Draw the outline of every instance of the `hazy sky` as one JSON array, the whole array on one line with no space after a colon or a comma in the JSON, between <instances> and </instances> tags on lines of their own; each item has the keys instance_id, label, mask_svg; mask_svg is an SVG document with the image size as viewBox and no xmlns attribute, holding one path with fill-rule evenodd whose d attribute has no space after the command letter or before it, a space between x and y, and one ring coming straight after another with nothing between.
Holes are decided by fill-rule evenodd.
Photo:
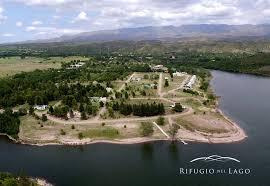
<instances>
[{"instance_id":1,"label":"hazy sky","mask_svg":"<svg viewBox=\"0 0 270 186\"><path fill-rule=\"evenodd\" d=\"M205 23L212 24L253 24L270 23L270 0L0 0L0 43L6 42L27 40L32 39L56 37L65 34L74 34L86 31L92 31L106 29L112 29L126 27L153 26L190 24L201 24Z\"/></svg>"}]
</instances>

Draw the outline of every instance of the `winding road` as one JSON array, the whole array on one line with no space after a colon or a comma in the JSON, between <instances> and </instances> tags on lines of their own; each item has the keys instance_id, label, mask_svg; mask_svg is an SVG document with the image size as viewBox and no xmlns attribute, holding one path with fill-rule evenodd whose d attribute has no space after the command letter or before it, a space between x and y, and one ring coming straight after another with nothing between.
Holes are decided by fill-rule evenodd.
<instances>
[{"instance_id":1,"label":"winding road","mask_svg":"<svg viewBox=\"0 0 270 186\"><path fill-rule=\"evenodd\" d=\"M66 124L73 124L80 125L91 124L104 123L102 122L108 123L112 123L112 124L116 123L127 122L125 123L143 121L154 120L158 119L160 116L142 117L127 118L113 119L108 119L92 120L94 119L89 120L71 121L66 120L54 117L50 115L47 115L47 116L49 120L57 123ZM173 118L175 117L188 115L193 113L194 112L192 108L187 108L184 112L180 113L173 114L169 114L162 117L166 118ZM44 114L47 112L45 112L35 112L37 115L41 117L43 113Z\"/></svg>"},{"instance_id":2,"label":"winding road","mask_svg":"<svg viewBox=\"0 0 270 186\"><path fill-rule=\"evenodd\" d=\"M104 122L113 124L120 123L127 123L134 122L149 121L159 119L157 118L161 116L141 117L126 118L114 119L102 119L100 118L100 114L102 114L106 111L106 107L103 107L100 111L96 117L88 120L83 120L73 121L65 120L49 115L45 112L35 112L38 116L42 117L42 114L46 114L48 119L51 121L58 123L65 124L73 124L80 125L93 124L102 123ZM163 77L163 73L160 73L159 80L158 93L159 97L152 97L144 98L146 97L140 98L129 98L132 100L162 100L168 102L172 104L173 104L177 103L173 100L166 98L162 97L167 94L169 93L162 93ZM171 125L172 118L180 116L183 116L191 114L195 111L190 107L185 109L185 111L181 113L169 114L162 116L169 119ZM137 73L133 73L125 82L120 88L118 91L120 91L124 88L126 83L130 82L132 78ZM182 84L186 83L184 81Z\"/></svg>"}]
</instances>

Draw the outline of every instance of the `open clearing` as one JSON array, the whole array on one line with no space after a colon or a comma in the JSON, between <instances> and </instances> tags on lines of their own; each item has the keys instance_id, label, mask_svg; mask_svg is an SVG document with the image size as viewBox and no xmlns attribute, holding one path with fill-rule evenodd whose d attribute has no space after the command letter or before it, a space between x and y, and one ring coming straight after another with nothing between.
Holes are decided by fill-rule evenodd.
<instances>
[{"instance_id":1,"label":"open clearing","mask_svg":"<svg viewBox=\"0 0 270 186\"><path fill-rule=\"evenodd\" d=\"M70 57L64 57L66 58L60 57L39 58L37 57L27 57L23 59L19 57L12 57L0 58L0 78L2 77L11 76L21 72L29 72L37 69L42 70L52 68L59 68L61 67L61 63L69 62L73 60L86 60L87 58L72 56Z\"/></svg>"}]
</instances>

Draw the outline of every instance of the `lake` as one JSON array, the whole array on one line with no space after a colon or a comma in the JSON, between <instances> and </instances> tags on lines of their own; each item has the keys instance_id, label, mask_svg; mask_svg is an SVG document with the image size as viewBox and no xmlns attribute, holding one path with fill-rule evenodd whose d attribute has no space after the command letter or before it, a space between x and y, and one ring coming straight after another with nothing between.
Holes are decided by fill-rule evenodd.
<instances>
[{"instance_id":1,"label":"lake","mask_svg":"<svg viewBox=\"0 0 270 186\"><path fill-rule=\"evenodd\" d=\"M270 180L269 176L270 166L270 137L269 133L270 129L270 78L230 73L218 71L212 71L213 79L211 83L217 95L221 97L219 106L221 110L240 125L246 132L248 137L245 141L232 144L204 144L192 143L185 145L180 143L172 144L169 142L156 142L144 144L127 145L97 144L76 147L66 146L49 146L41 147L13 144L3 136L0 140L0 171L16 173L22 172L23 174L36 177L43 177L53 184L67 186L87 185L96 186L123 186L127 185L132 186L215 186L270 186ZM251 171L249 174L231 174L227 173L211 174L184 175L179 173L179 168L227 170L231 168L238 170L247 169ZM240 163L232 161L224 162L199 162L189 163L193 158L214 155L233 157L241 161Z\"/></svg>"}]
</instances>

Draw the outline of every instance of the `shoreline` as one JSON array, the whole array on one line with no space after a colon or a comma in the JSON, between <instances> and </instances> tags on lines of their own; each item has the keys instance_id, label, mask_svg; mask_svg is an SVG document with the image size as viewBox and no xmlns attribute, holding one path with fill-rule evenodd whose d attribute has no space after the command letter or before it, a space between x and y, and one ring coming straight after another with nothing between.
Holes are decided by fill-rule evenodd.
<instances>
[{"instance_id":1,"label":"shoreline","mask_svg":"<svg viewBox=\"0 0 270 186\"><path fill-rule=\"evenodd\" d=\"M53 184L49 183L46 179L37 177L38 178L29 178L36 182L39 186L53 186Z\"/></svg>"},{"instance_id":2,"label":"shoreline","mask_svg":"<svg viewBox=\"0 0 270 186\"><path fill-rule=\"evenodd\" d=\"M83 139L81 140L79 139L71 141L46 142L44 143L40 142L34 143L36 142L27 141L19 139L18 140L6 134L0 133L0 136L5 136L11 141L14 143L18 144L36 146L53 146L51 145L58 146L62 145L67 146L79 146L95 144L107 144L128 145L139 144L151 142L166 141L172 141L171 139L165 138L163 139L159 138L139 137L135 138L117 139L107 140L109 139ZM226 120L232 125L235 130L235 132L230 134L230 136L226 137L218 137L210 136L204 139L198 138L191 139L187 139L183 138L175 140L175 141L179 142L182 140L188 142L200 143L217 144L224 144L240 142L244 140L244 139L248 137L243 129L237 124L233 121L227 116L219 109L217 109L217 112L223 116L225 120ZM193 132L194 134L198 134L197 132ZM222 133L225 134L227 133Z\"/></svg>"},{"instance_id":3,"label":"shoreline","mask_svg":"<svg viewBox=\"0 0 270 186\"><path fill-rule=\"evenodd\" d=\"M224 114L222 110L218 108L219 102L220 97L216 96L211 85L210 91L214 94L216 98L215 103L215 111L221 115L228 123L232 128L231 130L225 133L205 133L195 130L193 132L187 131L184 129L180 129L178 134L181 132L185 134L189 134L191 136L185 137L178 136L176 141L179 142L183 142L183 141L199 143L218 144L224 144L240 142L244 140L244 139L248 137L243 129L239 125L226 115ZM37 146L63 145L70 146L78 146L103 143L110 144L126 145L139 144L151 142L164 141L173 141L169 138L161 138L141 137L121 139L92 139L88 138L82 139L77 139L61 140L49 142L35 141L30 139L28 140L20 139L19 136L17 140L11 136L6 134L0 133L0 137L2 135L6 136L13 142L19 144ZM188 110L180 114L185 114L191 112ZM139 120L143 120L146 118L139 118Z\"/></svg>"},{"instance_id":4,"label":"shoreline","mask_svg":"<svg viewBox=\"0 0 270 186\"><path fill-rule=\"evenodd\" d=\"M74 139L70 141L45 142L35 142L30 140L16 139L9 135L0 132L0 136L5 136L14 143L18 144L36 146L45 146L58 145L75 146L79 146L95 144L103 143L108 144L126 145L139 144L151 142L164 141L172 141L172 139L164 138L139 137L134 138L118 139L92 139L88 138L82 139ZM190 132L189 133L193 136L188 138L184 138L178 137L175 141L183 143L182 141L198 143L219 144L224 144L240 142L244 140L244 139L248 137L243 129L236 123L226 115L224 114L222 110L218 108L219 102L220 101L216 100L217 104L216 112L219 113L232 127L234 129L227 133L221 133L219 134L215 133L209 134L211 133L202 133L198 131ZM183 130L178 132L188 132Z\"/></svg>"}]
</instances>

